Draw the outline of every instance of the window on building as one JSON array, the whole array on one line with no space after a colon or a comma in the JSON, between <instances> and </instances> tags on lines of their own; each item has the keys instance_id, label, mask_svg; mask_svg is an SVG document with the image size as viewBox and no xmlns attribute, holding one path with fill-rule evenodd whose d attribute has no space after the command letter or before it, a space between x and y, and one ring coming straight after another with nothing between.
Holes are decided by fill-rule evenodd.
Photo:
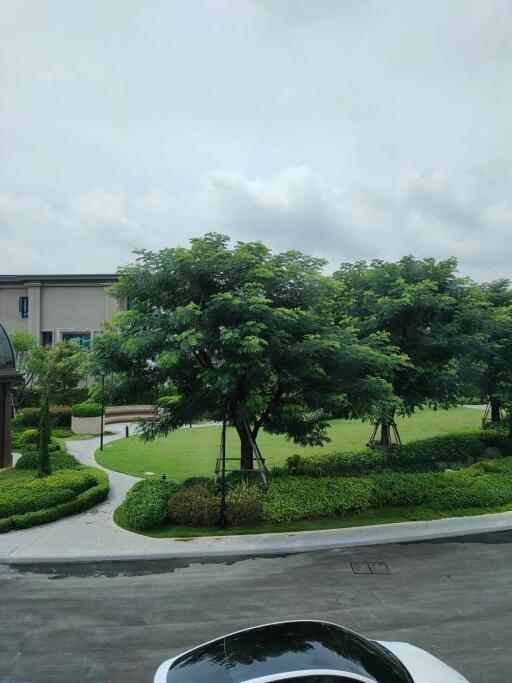
<instances>
[{"instance_id":1,"label":"window on building","mask_svg":"<svg viewBox=\"0 0 512 683\"><path fill-rule=\"evenodd\" d=\"M128 311L132 310L134 304L132 298L128 297L127 296L126 303L127 311Z\"/></svg>"},{"instance_id":2,"label":"window on building","mask_svg":"<svg viewBox=\"0 0 512 683\"><path fill-rule=\"evenodd\" d=\"M72 332L62 332L62 341L74 341L81 348L90 348L91 332Z\"/></svg>"},{"instance_id":3,"label":"window on building","mask_svg":"<svg viewBox=\"0 0 512 683\"><path fill-rule=\"evenodd\" d=\"M19 310L21 317L25 319L28 318L28 296L22 296L20 297L19 298Z\"/></svg>"},{"instance_id":4,"label":"window on building","mask_svg":"<svg viewBox=\"0 0 512 683\"><path fill-rule=\"evenodd\" d=\"M43 347L51 347L53 343L53 332L51 331L42 331L41 336L41 342Z\"/></svg>"}]
</instances>

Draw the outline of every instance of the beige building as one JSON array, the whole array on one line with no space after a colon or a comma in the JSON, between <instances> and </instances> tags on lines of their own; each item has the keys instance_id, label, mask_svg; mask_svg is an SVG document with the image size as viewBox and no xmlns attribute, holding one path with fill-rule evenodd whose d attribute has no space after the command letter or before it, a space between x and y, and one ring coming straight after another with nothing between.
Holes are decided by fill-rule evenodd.
<instances>
[{"instance_id":1,"label":"beige building","mask_svg":"<svg viewBox=\"0 0 512 683\"><path fill-rule=\"evenodd\" d=\"M102 331L103 322L111 322L113 315L121 308L126 309L126 302L119 302L107 292L106 288L118 279L114 274L101 275L0 275L0 321L8 333L21 329L28 331L37 339L40 344L51 345L62 340L74 339L85 348L94 336Z\"/></svg>"}]
</instances>

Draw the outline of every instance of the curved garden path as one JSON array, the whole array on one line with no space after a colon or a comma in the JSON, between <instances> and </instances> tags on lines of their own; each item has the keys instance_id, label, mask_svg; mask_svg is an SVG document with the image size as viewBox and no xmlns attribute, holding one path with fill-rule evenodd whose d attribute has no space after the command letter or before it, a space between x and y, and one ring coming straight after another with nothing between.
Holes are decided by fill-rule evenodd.
<instances>
[{"instance_id":1,"label":"curved garden path","mask_svg":"<svg viewBox=\"0 0 512 683\"><path fill-rule=\"evenodd\" d=\"M345 547L404 542L512 529L512 512L420 522L408 522L353 528L255 535L195 538L191 539L152 538L132 533L118 527L112 519L114 510L122 501L127 491L139 479L100 466L94 459L94 453L99 446L99 437L88 440L67 442L67 448L81 463L95 466L107 472L110 480L110 491L107 500L87 511L44 525L0 534L0 563L114 560L238 555L255 555L298 552ZM108 426L115 433L105 437L105 442L121 438L125 435L125 424Z\"/></svg>"}]
</instances>

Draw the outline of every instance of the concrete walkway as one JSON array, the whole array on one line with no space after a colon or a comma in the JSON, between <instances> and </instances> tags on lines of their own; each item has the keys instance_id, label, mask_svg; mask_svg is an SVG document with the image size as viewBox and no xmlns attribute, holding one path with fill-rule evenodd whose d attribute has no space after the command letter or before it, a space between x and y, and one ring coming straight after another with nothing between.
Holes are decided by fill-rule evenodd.
<instances>
[{"instance_id":1,"label":"concrete walkway","mask_svg":"<svg viewBox=\"0 0 512 683\"><path fill-rule=\"evenodd\" d=\"M110 492L107 500L88 511L47 524L0 535L0 563L52 562L182 558L191 557L277 554L434 539L512 529L512 512L420 522L408 522L351 528L314 531L185 539L157 539L128 532L115 525L112 518L115 508L122 502L127 491L139 479L106 469L96 463L93 454L99 446L99 437L89 440L68 442L68 451L84 464L93 465L109 473ZM123 437L125 433L125 424L109 426L115 433L105 438L105 443Z\"/></svg>"}]
</instances>

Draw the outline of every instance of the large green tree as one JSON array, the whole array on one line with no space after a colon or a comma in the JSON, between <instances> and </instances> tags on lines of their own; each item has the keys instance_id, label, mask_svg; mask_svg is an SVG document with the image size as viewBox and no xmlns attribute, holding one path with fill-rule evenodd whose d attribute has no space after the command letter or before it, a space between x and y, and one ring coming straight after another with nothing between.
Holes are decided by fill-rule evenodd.
<instances>
[{"instance_id":1,"label":"large green tree","mask_svg":"<svg viewBox=\"0 0 512 683\"><path fill-rule=\"evenodd\" d=\"M235 427L240 440L241 468L250 469L253 465L253 446L260 430L286 435L300 445L318 445L328 441L326 430L330 416L369 417L397 405L388 379L404 361L382 333L368 334L362 343L350 325L338 324L333 306L334 282L323 274L324 261L293 251L274 255L261 242L229 244L228 237L212 233L191 241L190 248L165 249L158 252L139 251L136 263L121 270L119 282L112 288L117 296L130 298L131 310L119 316L116 328L95 339L94 351L98 364L108 371L130 371L133 376L139 376L144 387L152 383L166 388L167 397L160 399L157 418L144 426L146 439L170 432L206 413L220 419L227 407L229 422Z\"/></svg>"},{"instance_id":2,"label":"large green tree","mask_svg":"<svg viewBox=\"0 0 512 683\"><path fill-rule=\"evenodd\" d=\"M460 333L459 314L464 305L471 282L456 275L456 259L437 261L432 258L420 259L407 256L396 262L377 260L369 262L343 263L333 276L338 285L337 298L340 318L350 315L358 329L359 338L364 341L369 336L379 333L387 333L392 344L408 357L410 364L395 366L390 380L396 394L401 400L400 413L409 415L424 405L448 408L457 404L463 391L459 369ZM381 431L380 443L387 446L391 443L390 425L393 419L393 412L382 414L380 421Z\"/></svg>"},{"instance_id":3,"label":"large green tree","mask_svg":"<svg viewBox=\"0 0 512 683\"><path fill-rule=\"evenodd\" d=\"M510 281L506 279L500 279L492 282L472 286L462 317L464 326L470 333L466 338L464 353L464 370L478 393L489 401L491 409L491 422L500 422L501 409L510 403L512 380L512 289Z\"/></svg>"}]
</instances>

